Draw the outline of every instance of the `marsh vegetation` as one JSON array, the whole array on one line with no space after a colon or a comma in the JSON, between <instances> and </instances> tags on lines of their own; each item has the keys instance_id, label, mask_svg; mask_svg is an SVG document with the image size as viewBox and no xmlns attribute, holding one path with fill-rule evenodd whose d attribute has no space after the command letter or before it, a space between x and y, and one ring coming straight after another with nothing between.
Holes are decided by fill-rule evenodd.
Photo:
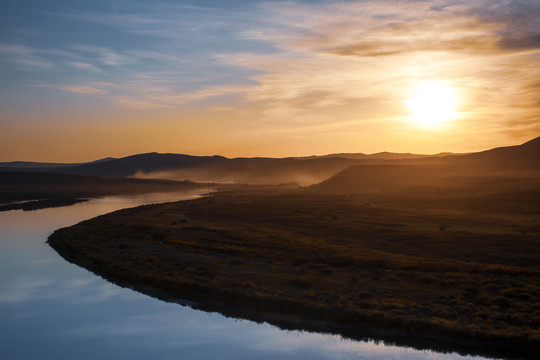
<instances>
[{"instance_id":1,"label":"marsh vegetation","mask_svg":"<svg viewBox=\"0 0 540 360\"><path fill-rule=\"evenodd\" d=\"M311 189L277 190L247 188L241 191L225 191L202 199L129 209L96 218L56 232L48 242L65 258L116 282L168 300L192 300L204 308L290 327L334 332L353 337L385 336L406 344L416 344L421 338L424 347L486 354L532 356L540 346L539 268L540 228L539 215L540 193L500 193L443 197L396 193L362 194L326 194Z\"/></svg>"}]
</instances>

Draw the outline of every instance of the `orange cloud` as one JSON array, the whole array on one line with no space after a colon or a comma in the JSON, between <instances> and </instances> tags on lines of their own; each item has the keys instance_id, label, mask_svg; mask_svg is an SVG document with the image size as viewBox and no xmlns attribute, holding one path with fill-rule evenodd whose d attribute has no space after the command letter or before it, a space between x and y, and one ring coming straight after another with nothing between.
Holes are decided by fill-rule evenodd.
<instances>
[{"instance_id":1,"label":"orange cloud","mask_svg":"<svg viewBox=\"0 0 540 360\"><path fill-rule=\"evenodd\" d=\"M82 94L103 95L107 95L107 90L97 88L89 86L83 85L60 85L59 88L65 91L77 93Z\"/></svg>"}]
</instances>

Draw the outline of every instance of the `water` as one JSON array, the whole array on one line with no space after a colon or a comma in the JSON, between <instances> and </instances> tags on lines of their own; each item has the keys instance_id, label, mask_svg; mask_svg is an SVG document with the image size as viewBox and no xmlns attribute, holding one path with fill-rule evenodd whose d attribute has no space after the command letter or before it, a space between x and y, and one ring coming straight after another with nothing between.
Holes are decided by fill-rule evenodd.
<instances>
[{"instance_id":1,"label":"water","mask_svg":"<svg viewBox=\"0 0 540 360\"><path fill-rule=\"evenodd\" d=\"M377 359L381 360L400 359L450 359L454 360L470 358L452 354L441 354L373 343L344 340L339 337L301 332L283 331L269 325L231 319L173 304L166 303L127 289L118 287L87 271L65 261L44 242L55 229L71 225L83 220L118 209L150 203L195 198L198 193L171 193L129 197L111 197L66 207L27 212L18 211L0 212L0 359L7 359L149 359Z\"/></svg>"}]
</instances>

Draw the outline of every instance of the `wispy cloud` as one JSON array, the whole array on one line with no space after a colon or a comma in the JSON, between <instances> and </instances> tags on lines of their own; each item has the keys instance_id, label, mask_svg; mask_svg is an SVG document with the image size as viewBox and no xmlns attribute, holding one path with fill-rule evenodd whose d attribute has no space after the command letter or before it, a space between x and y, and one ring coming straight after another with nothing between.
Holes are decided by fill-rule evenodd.
<instances>
[{"instance_id":1,"label":"wispy cloud","mask_svg":"<svg viewBox=\"0 0 540 360\"><path fill-rule=\"evenodd\" d=\"M538 20L538 14L540 14L540 3L536 1L518 0L512 0L510 1L483 1L479 4L473 2L468 12L477 19L478 22L490 27L493 35L497 40L496 44L499 49L510 51L533 50L539 51L540 47L540 23Z\"/></svg>"},{"instance_id":2,"label":"wispy cloud","mask_svg":"<svg viewBox=\"0 0 540 360\"><path fill-rule=\"evenodd\" d=\"M36 42L0 45L0 61L44 76L24 79L29 83L45 83L55 88L85 96L100 95L103 102L110 101L111 107L155 110L188 109L226 116L223 110L249 118L249 129L231 127L230 133L252 132L290 134L331 131L336 134L355 131L390 132L397 134L405 128L409 114L404 102L410 95L415 83L428 79L442 80L458 90L462 98L459 110L461 117L455 123L454 134L500 131L518 134L538 129L540 61L540 24L537 19L540 3L526 0L492 1L435 0L431 1L364 0L359 1L254 1L243 7L215 5L220 7L191 6L168 2L145 2L115 3L115 11L101 12L79 10L54 12L54 18L60 21L85 23L85 27L111 30L112 39L71 37L69 41L50 42L42 47Z\"/></svg>"},{"instance_id":3,"label":"wispy cloud","mask_svg":"<svg viewBox=\"0 0 540 360\"><path fill-rule=\"evenodd\" d=\"M60 89L65 91L72 92L80 94L103 95L107 95L107 90L84 85L60 85L59 87Z\"/></svg>"},{"instance_id":4,"label":"wispy cloud","mask_svg":"<svg viewBox=\"0 0 540 360\"><path fill-rule=\"evenodd\" d=\"M485 0L480 2L444 1L418 2L383 1L341 2L306 4L291 2L268 2L261 5L264 18L258 21L259 26L243 30L241 36L270 43L282 51L277 54L228 54L222 60L261 71L260 75L250 77L259 84L248 91L247 99L274 103L265 113L280 118L313 112L310 108L335 108L338 104L344 110L353 103L362 103L366 106L359 113L358 120L387 119L397 118L404 111L399 104L408 96L407 92L415 82L428 78L444 79L475 101L468 101L461 110L476 124L486 113L478 109L497 109L498 120L507 113L512 120L519 111L523 117L539 108L533 79L539 79L540 24L533 15L539 13L540 5L527 1L494 2ZM523 126L523 124L510 120L511 126ZM500 130L508 128L508 123Z\"/></svg>"},{"instance_id":5,"label":"wispy cloud","mask_svg":"<svg viewBox=\"0 0 540 360\"><path fill-rule=\"evenodd\" d=\"M274 42L287 49L306 49L318 52L342 55L367 56L381 56L416 51L465 51L474 53L521 49L539 49L540 27L536 19L540 9L540 4L524 1L496 2L487 0L468 3L453 1L408 2L398 1L368 1L358 2L344 2L308 5L293 3L282 3L270 2L263 5L269 20L264 21L262 27L244 31L243 35L249 38Z\"/></svg>"},{"instance_id":6,"label":"wispy cloud","mask_svg":"<svg viewBox=\"0 0 540 360\"><path fill-rule=\"evenodd\" d=\"M147 87L139 85L134 87L124 84L123 86L124 90L129 91L129 95L120 95L112 97L112 101L125 107L129 107L145 109L172 108L196 102L218 97L229 96L242 95L246 93L248 86L244 85L232 85L210 86L194 91L184 91L174 90L168 87Z\"/></svg>"},{"instance_id":7,"label":"wispy cloud","mask_svg":"<svg viewBox=\"0 0 540 360\"><path fill-rule=\"evenodd\" d=\"M94 56L101 64L106 65L113 66L124 65L132 63L137 60L136 59L119 53L107 47L96 46L83 44L75 44L70 46L71 49L84 53L88 56Z\"/></svg>"},{"instance_id":8,"label":"wispy cloud","mask_svg":"<svg viewBox=\"0 0 540 360\"><path fill-rule=\"evenodd\" d=\"M204 39L208 41L220 37L219 33L214 34L213 31L230 31L237 28L238 24L245 24L252 21L252 4L246 4L241 8L237 8L233 11L222 8L189 5L169 2L159 3L154 2L133 4L113 13L107 13L87 11L76 11L56 12L52 14L58 17L68 18L91 23L100 24L123 29L139 35L186 41L184 36L195 35L196 40Z\"/></svg>"},{"instance_id":9,"label":"wispy cloud","mask_svg":"<svg viewBox=\"0 0 540 360\"><path fill-rule=\"evenodd\" d=\"M0 45L0 57L5 61L13 62L16 66L18 68L22 70L33 71L48 69L53 69L54 64L42 57L37 55L33 48L22 45L14 44L10 44L8 45Z\"/></svg>"},{"instance_id":10,"label":"wispy cloud","mask_svg":"<svg viewBox=\"0 0 540 360\"><path fill-rule=\"evenodd\" d=\"M96 66L92 64L86 62L76 61L71 61L66 63L67 66L70 67L81 70L87 70L99 72L103 71Z\"/></svg>"}]
</instances>

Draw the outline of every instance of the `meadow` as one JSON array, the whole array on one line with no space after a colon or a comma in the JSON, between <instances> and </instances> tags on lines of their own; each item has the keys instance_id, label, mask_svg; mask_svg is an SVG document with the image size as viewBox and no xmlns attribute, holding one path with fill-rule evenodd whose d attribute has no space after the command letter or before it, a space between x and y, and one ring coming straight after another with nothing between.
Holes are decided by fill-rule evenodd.
<instances>
[{"instance_id":1,"label":"meadow","mask_svg":"<svg viewBox=\"0 0 540 360\"><path fill-rule=\"evenodd\" d=\"M48 243L65 258L114 282L169 301L188 302L194 307L258 321L266 321L282 327L335 333L354 338L373 338L414 347L486 355L533 358L540 348L539 256L540 242L540 192L519 190L477 193L459 191L448 195L424 188L404 191L338 194L325 193L316 188L239 187L233 190L225 190L201 199L121 210L54 232Z\"/></svg>"}]
</instances>

